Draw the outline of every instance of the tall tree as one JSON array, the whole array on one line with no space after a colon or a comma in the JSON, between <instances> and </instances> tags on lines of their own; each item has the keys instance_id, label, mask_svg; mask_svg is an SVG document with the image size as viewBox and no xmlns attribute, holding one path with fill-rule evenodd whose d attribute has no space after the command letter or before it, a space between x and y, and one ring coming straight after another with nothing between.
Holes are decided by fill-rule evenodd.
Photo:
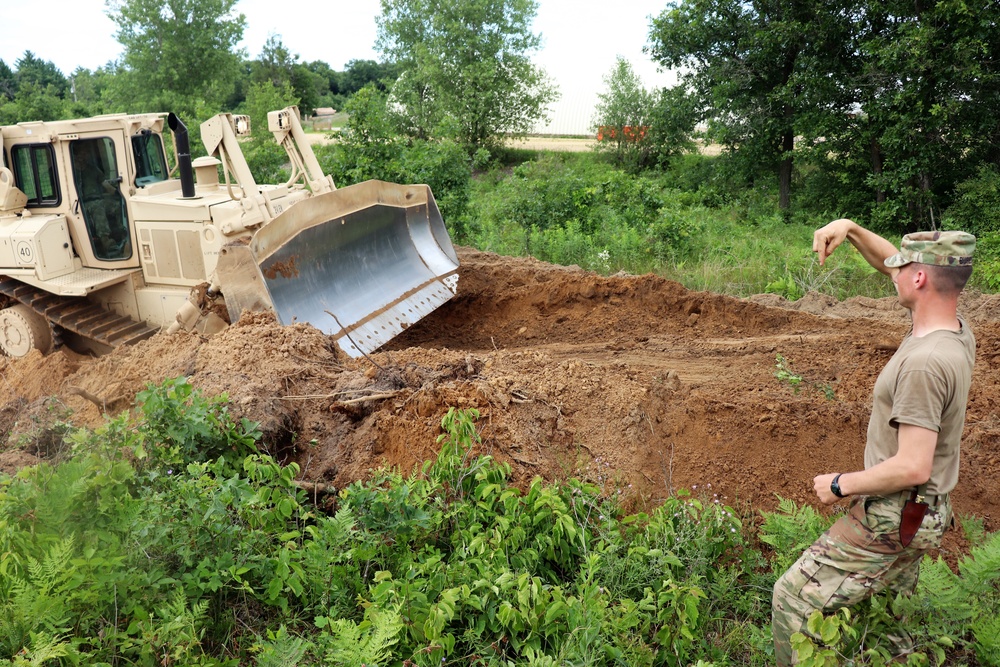
<instances>
[{"instance_id":1,"label":"tall tree","mask_svg":"<svg viewBox=\"0 0 1000 667\"><path fill-rule=\"evenodd\" d=\"M102 99L104 90L108 86L111 76L109 72L114 70L113 62L104 68L98 68L95 72L80 66L69 75L70 91L67 97L69 102L69 116L74 117L81 117L97 115L105 112Z\"/></svg>"},{"instance_id":2,"label":"tall tree","mask_svg":"<svg viewBox=\"0 0 1000 667\"><path fill-rule=\"evenodd\" d=\"M55 86L51 84L44 86L31 81L24 81L19 85L17 93L12 101L0 105L0 124L12 124L24 121L43 121L56 120L65 117L66 103Z\"/></svg>"},{"instance_id":3,"label":"tall tree","mask_svg":"<svg viewBox=\"0 0 1000 667\"><path fill-rule=\"evenodd\" d=\"M233 10L238 0L107 0L108 15L118 27L115 37L124 47L120 73L123 78L115 83L114 103L119 111L134 110L167 109L192 115L198 107L218 105L227 99L234 86L244 54L236 48L243 35L246 22L244 15Z\"/></svg>"},{"instance_id":4,"label":"tall tree","mask_svg":"<svg viewBox=\"0 0 1000 667\"><path fill-rule=\"evenodd\" d=\"M268 38L258 59L249 64L252 83L267 83L279 89L285 86L290 86L303 114L311 115L314 108L319 105L319 98L329 90L327 78L315 73L307 66L299 62L299 56L291 52L284 44L279 35L271 34Z\"/></svg>"},{"instance_id":5,"label":"tall tree","mask_svg":"<svg viewBox=\"0 0 1000 667\"><path fill-rule=\"evenodd\" d=\"M342 77L340 93L349 95L357 92L369 84L374 84L381 91L387 91L387 84L395 80L399 74L399 67L394 63L385 62L381 63L371 59L353 59L346 64Z\"/></svg>"},{"instance_id":6,"label":"tall tree","mask_svg":"<svg viewBox=\"0 0 1000 667\"><path fill-rule=\"evenodd\" d=\"M877 224L914 228L935 226L957 183L973 174L982 159L996 163L1000 157L1000 128L995 111L1000 100L1000 3L988 0L675 0L652 24L650 52L660 64L684 69L684 81L706 109L711 136L729 148L740 164L777 169L781 207L789 206L793 161L805 158L818 164L837 186L834 208L845 201L843 193L864 193L865 200L851 199L847 209L871 208Z\"/></svg>"},{"instance_id":7,"label":"tall tree","mask_svg":"<svg viewBox=\"0 0 1000 667\"><path fill-rule=\"evenodd\" d=\"M802 108L801 91L810 72L802 62L811 62L810 53L823 49L825 23L815 24L821 14L816 7L825 0L679 0L669 5L652 23L650 53L662 66L682 70L684 83L699 99L708 114L710 136L739 155L740 161L746 164L776 169L778 174L780 207L787 210L790 201L796 119Z\"/></svg>"},{"instance_id":8,"label":"tall tree","mask_svg":"<svg viewBox=\"0 0 1000 667\"><path fill-rule=\"evenodd\" d=\"M69 88L67 79L52 62L42 60L30 51L25 51L24 55L15 62L16 70L12 80L4 76L10 71L5 66L0 69L0 93L0 123L14 123L23 121L54 120L64 117L67 107L65 98Z\"/></svg>"},{"instance_id":9,"label":"tall tree","mask_svg":"<svg viewBox=\"0 0 1000 667\"><path fill-rule=\"evenodd\" d=\"M15 62L17 85L28 83L35 84L45 90L51 85L60 96L68 90L68 81L64 74L50 61L42 60L29 50Z\"/></svg>"},{"instance_id":10,"label":"tall tree","mask_svg":"<svg viewBox=\"0 0 1000 667\"><path fill-rule=\"evenodd\" d=\"M254 83L269 82L277 88L291 81L294 66L298 60L298 56L294 54L284 45L280 36L272 33L268 37L257 60L251 62L251 78Z\"/></svg>"},{"instance_id":11,"label":"tall tree","mask_svg":"<svg viewBox=\"0 0 1000 667\"><path fill-rule=\"evenodd\" d=\"M16 91L17 86L15 74L7 64L0 58L0 103L6 100L12 99Z\"/></svg>"},{"instance_id":12,"label":"tall tree","mask_svg":"<svg viewBox=\"0 0 1000 667\"><path fill-rule=\"evenodd\" d=\"M645 167L651 151L649 129L654 103L654 95L646 90L641 79L627 60L618 55L614 69L603 77L606 90L599 94L592 128L598 133L598 148L611 155L618 164L633 169Z\"/></svg>"},{"instance_id":13,"label":"tall tree","mask_svg":"<svg viewBox=\"0 0 1000 667\"><path fill-rule=\"evenodd\" d=\"M1000 165L1000 123L995 112L1000 101L1000 5L989 0L961 3L926 0L892 0L884 2L866 2L855 15L852 65L841 79L844 89L852 94L859 113L845 116L842 126L828 134L837 147L832 156L841 172L863 182L875 196L875 215L887 224L900 223L906 229L935 228L958 183L973 176L983 161Z\"/></svg>"},{"instance_id":14,"label":"tall tree","mask_svg":"<svg viewBox=\"0 0 1000 667\"><path fill-rule=\"evenodd\" d=\"M540 36L532 32L531 25L537 11L536 0L381 0L382 14L377 20L379 30L378 45L381 51L400 66L401 73L392 91L395 100L407 110L412 130L419 136L428 136L451 124L453 134L472 149L497 146L506 134L523 134L545 116L547 105L557 97L556 90L541 69L532 63L531 56L540 46Z\"/></svg>"}]
</instances>

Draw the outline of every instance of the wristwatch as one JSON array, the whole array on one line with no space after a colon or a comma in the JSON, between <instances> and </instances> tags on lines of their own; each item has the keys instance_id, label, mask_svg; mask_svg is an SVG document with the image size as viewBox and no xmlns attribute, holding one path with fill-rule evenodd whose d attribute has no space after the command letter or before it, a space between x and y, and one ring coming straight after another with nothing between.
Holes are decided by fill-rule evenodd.
<instances>
[{"instance_id":1,"label":"wristwatch","mask_svg":"<svg viewBox=\"0 0 1000 667\"><path fill-rule=\"evenodd\" d=\"M839 498L843 498L847 496L841 490L839 484L839 479L842 473L838 473L831 482L830 488L832 493Z\"/></svg>"}]
</instances>

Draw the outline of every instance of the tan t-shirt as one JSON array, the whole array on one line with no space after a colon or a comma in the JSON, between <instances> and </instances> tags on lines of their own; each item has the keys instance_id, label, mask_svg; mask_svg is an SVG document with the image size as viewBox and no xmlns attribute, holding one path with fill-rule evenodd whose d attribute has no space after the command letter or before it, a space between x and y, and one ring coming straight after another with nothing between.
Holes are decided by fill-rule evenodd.
<instances>
[{"instance_id":1,"label":"tan t-shirt","mask_svg":"<svg viewBox=\"0 0 1000 667\"><path fill-rule=\"evenodd\" d=\"M939 432L931 474L926 493L932 495L948 493L956 486L958 479L960 442L964 427L965 413L975 356L975 338L969 326L960 318L961 327L959 331L938 330L919 338L907 334L896 352L880 374L874 386L872 415L869 424L865 454L865 468L869 468L895 455L898 449L898 424L914 425Z\"/></svg>"}]
</instances>

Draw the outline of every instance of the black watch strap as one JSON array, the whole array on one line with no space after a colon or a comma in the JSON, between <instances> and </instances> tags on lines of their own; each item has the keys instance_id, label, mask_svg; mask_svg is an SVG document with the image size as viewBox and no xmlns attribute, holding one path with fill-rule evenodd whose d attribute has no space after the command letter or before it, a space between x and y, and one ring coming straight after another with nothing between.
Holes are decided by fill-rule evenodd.
<instances>
[{"instance_id":1,"label":"black watch strap","mask_svg":"<svg viewBox=\"0 0 1000 667\"><path fill-rule=\"evenodd\" d=\"M832 493L839 498L843 498L847 496L841 490L839 484L839 478L844 473L838 473L831 482L830 488Z\"/></svg>"}]
</instances>

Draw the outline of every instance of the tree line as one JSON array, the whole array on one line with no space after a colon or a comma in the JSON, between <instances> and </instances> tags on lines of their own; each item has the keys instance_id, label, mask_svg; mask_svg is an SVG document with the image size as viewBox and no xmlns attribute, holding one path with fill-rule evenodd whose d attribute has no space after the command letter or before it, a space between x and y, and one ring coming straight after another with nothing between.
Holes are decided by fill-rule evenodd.
<instances>
[{"instance_id":1,"label":"tree line","mask_svg":"<svg viewBox=\"0 0 1000 667\"><path fill-rule=\"evenodd\" d=\"M556 96L555 87L529 57L539 48L541 38L530 29L537 10L536 0L382 0L378 44L384 61L351 60L341 72L322 61L302 62L277 34L269 37L258 57L251 59L239 48L247 18L236 11L237 0L108 0L107 13L117 27L115 37L124 49L121 58L93 71L80 67L67 76L51 63L28 51L10 67L0 61L0 123L88 116L93 114L167 110L196 121L218 112L254 107L260 98L296 103L306 115L319 106L341 109L354 94L369 85L387 112L379 116L397 133L422 139L449 135L471 149L496 145L501 135L528 132Z\"/></svg>"},{"instance_id":2,"label":"tree line","mask_svg":"<svg viewBox=\"0 0 1000 667\"><path fill-rule=\"evenodd\" d=\"M1000 124L996 111L1000 93L1000 5L995 0L677 0L652 20L648 53L660 65L683 72L673 95L688 102L666 109L666 116L705 124L707 138L722 145L734 159L733 166L757 177L777 178L780 208L790 209L796 189L830 210L865 212L874 223L925 229L938 228L961 183L984 178L997 185L996 169L1000 161Z\"/></svg>"},{"instance_id":3,"label":"tree line","mask_svg":"<svg viewBox=\"0 0 1000 667\"><path fill-rule=\"evenodd\" d=\"M158 78L167 79L166 67L156 76L151 72L137 73L116 60L94 70L78 67L67 76L54 64L28 50L10 66L0 59L0 124L12 124L23 121L86 117L100 114L160 110L195 113L200 109L219 111L238 109L245 103L249 88L255 84L269 84L279 88L287 86L305 115L311 115L316 108L328 107L340 110L351 96L366 85L385 86L384 82L395 78L397 67L394 63L361 58L348 61L343 70L336 70L322 60L303 62L282 42L281 36L273 35L268 38L258 58L252 59L233 58L232 78L213 76L194 83L186 81L183 87L160 88L154 83Z\"/></svg>"},{"instance_id":4,"label":"tree line","mask_svg":"<svg viewBox=\"0 0 1000 667\"><path fill-rule=\"evenodd\" d=\"M981 0L671 0L650 20L647 53L656 63L679 73L678 85L648 92L624 61L605 77L607 89L596 109L595 127L617 128L602 145L621 166L634 171L666 168L678 154L698 149L697 139L723 147L721 176L751 188L774 188L777 207L788 215L796 208L863 218L876 229L898 232L953 224L1000 232L1000 116L1000 2ZM448 139L462 146L474 166L484 166L509 135L523 135L545 116L558 88L531 59L542 39L532 28L538 0L381 0L377 46L384 61L354 60L341 72L320 61L304 62L274 34L255 59L238 49L247 19L236 11L237 0L108 0L107 10L124 51L120 59L94 71L79 68L68 76L29 51L10 67L0 61L0 123L166 109L197 122L219 111L257 109L273 103L296 103L307 113L320 105L346 109L352 119L347 129L354 142L385 146Z\"/></svg>"}]
</instances>

